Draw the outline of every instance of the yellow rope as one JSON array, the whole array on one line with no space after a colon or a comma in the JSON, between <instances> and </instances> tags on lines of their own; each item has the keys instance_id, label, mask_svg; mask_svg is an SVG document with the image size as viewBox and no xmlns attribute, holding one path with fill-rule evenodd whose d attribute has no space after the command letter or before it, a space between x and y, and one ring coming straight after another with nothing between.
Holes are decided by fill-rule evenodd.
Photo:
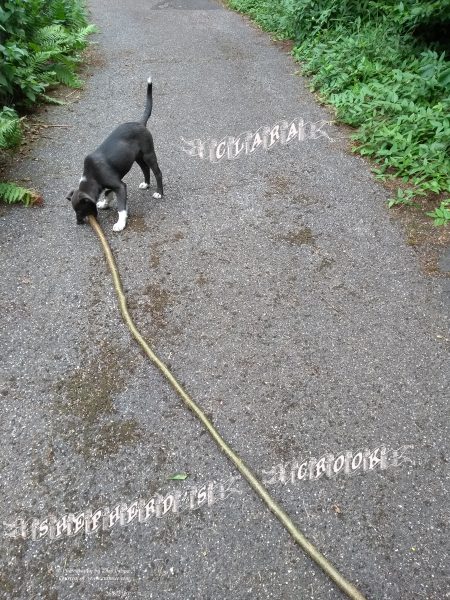
<instances>
[{"instance_id":1,"label":"yellow rope","mask_svg":"<svg viewBox=\"0 0 450 600\"><path fill-rule=\"evenodd\" d=\"M212 423L179 383L167 367L150 348L137 329L128 311L119 273L109 245L99 224L93 216L89 216L88 221L98 236L102 246L108 265L110 269L122 316L131 333L147 355L174 388L187 406L197 417L208 431L221 450L228 457L258 495L289 532L294 539L301 547L323 570L351 600L366 600L364 596L356 589L354 585L344 578L319 550L300 532L288 515L278 504L240 458L223 439Z\"/></svg>"}]
</instances>

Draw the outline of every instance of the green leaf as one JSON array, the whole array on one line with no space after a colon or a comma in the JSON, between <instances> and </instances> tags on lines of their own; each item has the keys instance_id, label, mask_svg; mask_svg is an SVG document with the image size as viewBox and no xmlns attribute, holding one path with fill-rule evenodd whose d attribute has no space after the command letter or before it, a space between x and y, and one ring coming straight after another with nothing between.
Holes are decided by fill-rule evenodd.
<instances>
[{"instance_id":1,"label":"green leaf","mask_svg":"<svg viewBox=\"0 0 450 600\"><path fill-rule=\"evenodd\" d=\"M177 473L167 478L170 480L184 480L188 478L189 476L189 474L185 473Z\"/></svg>"}]
</instances>

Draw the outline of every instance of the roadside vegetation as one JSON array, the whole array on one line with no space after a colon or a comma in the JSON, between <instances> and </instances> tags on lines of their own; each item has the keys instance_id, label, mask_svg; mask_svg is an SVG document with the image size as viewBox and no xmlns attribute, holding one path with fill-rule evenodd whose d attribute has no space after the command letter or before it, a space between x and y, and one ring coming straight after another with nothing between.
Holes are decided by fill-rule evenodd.
<instances>
[{"instance_id":1,"label":"roadside vegetation","mask_svg":"<svg viewBox=\"0 0 450 600\"><path fill-rule=\"evenodd\" d=\"M52 89L61 84L76 88L82 84L77 75L77 68L81 60L81 53L87 44L87 36L96 29L87 22L85 6L83 0L4 0L0 5L0 155L9 149L17 148L21 143L23 136L22 122L25 114L37 104L42 103L64 104L50 95ZM0 199L8 203L22 202L26 204L32 204L41 200L38 194L12 183L0 182Z\"/></svg>"},{"instance_id":2,"label":"roadside vegetation","mask_svg":"<svg viewBox=\"0 0 450 600\"><path fill-rule=\"evenodd\" d=\"M228 0L230 7L248 14L263 28L275 34L277 38L294 40L293 56L301 63L302 73L311 76L311 89L334 108L337 120L357 128L353 136L354 151L373 160L376 178L397 181L397 195L388 202L390 206L402 205L419 207L435 219L436 226L450 223L449 199L450 185L450 2L446 0L382 0Z\"/></svg>"}]
</instances>

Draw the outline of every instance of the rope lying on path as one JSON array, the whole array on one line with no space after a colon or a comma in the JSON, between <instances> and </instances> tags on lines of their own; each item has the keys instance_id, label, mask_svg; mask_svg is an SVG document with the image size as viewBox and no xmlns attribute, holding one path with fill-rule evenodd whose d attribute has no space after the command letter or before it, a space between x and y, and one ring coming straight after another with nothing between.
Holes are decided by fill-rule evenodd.
<instances>
[{"instance_id":1,"label":"rope lying on path","mask_svg":"<svg viewBox=\"0 0 450 600\"><path fill-rule=\"evenodd\" d=\"M93 216L89 216L88 220L100 240L108 265L110 269L122 316L131 333L152 362L162 373L177 392L187 406L201 422L222 451L228 457L258 495L289 532L294 539L301 547L323 570L351 600L366 600L364 596L356 589L354 585L344 578L326 558L297 528L286 512L281 508L241 459L223 439L212 423L179 383L167 367L152 350L143 338L136 327L129 313L118 270L108 242L99 224Z\"/></svg>"}]
</instances>

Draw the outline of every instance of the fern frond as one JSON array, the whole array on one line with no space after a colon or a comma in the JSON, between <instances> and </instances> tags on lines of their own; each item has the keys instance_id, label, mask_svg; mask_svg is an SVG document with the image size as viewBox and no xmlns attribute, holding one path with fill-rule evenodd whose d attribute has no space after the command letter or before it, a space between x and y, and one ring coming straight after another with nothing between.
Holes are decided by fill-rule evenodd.
<instances>
[{"instance_id":1,"label":"fern frond","mask_svg":"<svg viewBox=\"0 0 450 600\"><path fill-rule=\"evenodd\" d=\"M87 36L92 34L97 33L100 31L98 27L94 24L90 24L78 30L78 35L81 36L86 40Z\"/></svg>"},{"instance_id":2,"label":"fern frond","mask_svg":"<svg viewBox=\"0 0 450 600\"><path fill-rule=\"evenodd\" d=\"M88 44L87 40L88 36L99 31L99 30L96 26L91 24L83 28L73 32L71 40L73 45L72 47L80 50L85 48Z\"/></svg>"},{"instance_id":3,"label":"fern frond","mask_svg":"<svg viewBox=\"0 0 450 600\"><path fill-rule=\"evenodd\" d=\"M41 93L40 95L39 93L39 98L49 104L60 106L66 105L68 103L64 101L56 98L55 98L43 93Z\"/></svg>"},{"instance_id":4,"label":"fern frond","mask_svg":"<svg viewBox=\"0 0 450 600\"><path fill-rule=\"evenodd\" d=\"M85 3L84 1L77 0L76 2L65 0L52 0L52 13L54 18L70 28L71 29L79 29L85 26L87 22L86 18Z\"/></svg>"},{"instance_id":5,"label":"fern frond","mask_svg":"<svg viewBox=\"0 0 450 600\"><path fill-rule=\"evenodd\" d=\"M28 206L42 203L42 197L35 191L24 188L13 183L8 183L0 182L0 200L2 200L8 204L22 203Z\"/></svg>"},{"instance_id":6,"label":"fern frond","mask_svg":"<svg viewBox=\"0 0 450 600\"><path fill-rule=\"evenodd\" d=\"M16 112L12 109L4 106L0 114L0 148L4 149L14 147L18 145L22 138L22 133L20 124L20 120Z\"/></svg>"},{"instance_id":7,"label":"fern frond","mask_svg":"<svg viewBox=\"0 0 450 600\"><path fill-rule=\"evenodd\" d=\"M59 63L52 66L52 70L55 74L57 81L66 85L73 88L80 88L82 84L80 80L77 76L73 71L73 68L68 67L63 64Z\"/></svg>"},{"instance_id":8,"label":"fern frond","mask_svg":"<svg viewBox=\"0 0 450 600\"><path fill-rule=\"evenodd\" d=\"M40 28L34 37L34 41L43 51L59 49L60 50L70 46L70 39L73 34L67 33L63 26L58 24L53 24Z\"/></svg>"}]
</instances>

